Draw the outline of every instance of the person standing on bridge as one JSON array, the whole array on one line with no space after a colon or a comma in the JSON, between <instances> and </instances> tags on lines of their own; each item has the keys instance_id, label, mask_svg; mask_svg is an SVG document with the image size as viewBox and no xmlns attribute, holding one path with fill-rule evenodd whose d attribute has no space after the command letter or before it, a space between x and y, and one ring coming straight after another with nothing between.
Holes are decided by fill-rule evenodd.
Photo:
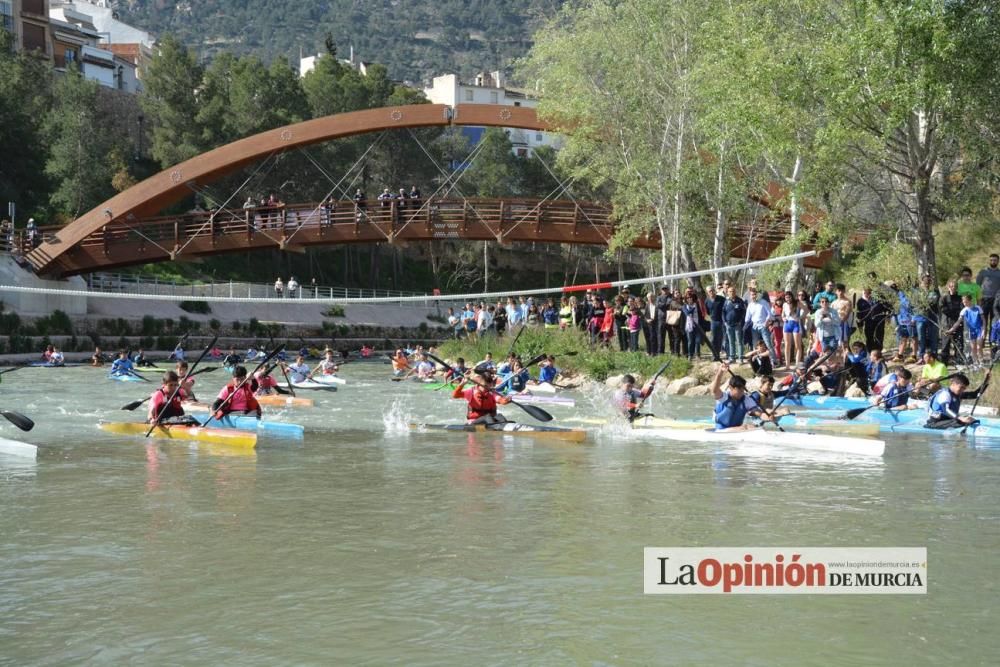
<instances>
[{"instance_id":1,"label":"person standing on bridge","mask_svg":"<svg viewBox=\"0 0 1000 667\"><path fill-rule=\"evenodd\" d=\"M282 279L279 275L274 284L274 290L276 298L283 298L284 284Z\"/></svg>"},{"instance_id":2,"label":"person standing on bridge","mask_svg":"<svg viewBox=\"0 0 1000 667\"><path fill-rule=\"evenodd\" d=\"M299 288L299 284L296 279L295 276L291 276L287 284L288 298L297 298L297 292Z\"/></svg>"}]
</instances>

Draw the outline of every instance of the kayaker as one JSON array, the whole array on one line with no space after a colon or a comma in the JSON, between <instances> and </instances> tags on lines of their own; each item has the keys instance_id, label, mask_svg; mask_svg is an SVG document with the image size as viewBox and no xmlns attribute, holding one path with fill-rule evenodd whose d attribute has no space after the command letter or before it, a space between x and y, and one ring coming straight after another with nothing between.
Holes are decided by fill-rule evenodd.
<instances>
[{"instance_id":1,"label":"kayaker","mask_svg":"<svg viewBox=\"0 0 1000 667\"><path fill-rule=\"evenodd\" d=\"M492 353L487 352L483 360L476 364L476 368L487 368L495 372L496 370L496 364L492 357Z\"/></svg>"},{"instance_id":2,"label":"kayaker","mask_svg":"<svg viewBox=\"0 0 1000 667\"><path fill-rule=\"evenodd\" d=\"M334 360L334 354L332 350L327 350L323 358L313 371L314 374L318 371L325 376L335 376L339 370L339 367Z\"/></svg>"},{"instance_id":3,"label":"kayaker","mask_svg":"<svg viewBox=\"0 0 1000 667\"><path fill-rule=\"evenodd\" d=\"M256 392L257 396L271 395L277 393L276 389L278 385L277 380L273 377L271 373L274 367L269 365L260 370L255 377L258 384L258 388Z\"/></svg>"},{"instance_id":4,"label":"kayaker","mask_svg":"<svg viewBox=\"0 0 1000 667\"><path fill-rule=\"evenodd\" d=\"M908 404L908 399L913 389L911 382L912 374L907 368L899 368L894 375L894 380L883 387L875 401L875 405L880 405L890 411L902 411L918 408L915 404Z\"/></svg>"},{"instance_id":5,"label":"kayaker","mask_svg":"<svg viewBox=\"0 0 1000 667\"><path fill-rule=\"evenodd\" d=\"M969 380L967 376L960 373L951 379L949 387L941 389L932 396L927 406L928 416L925 428L940 429L961 428L966 426L979 424L979 420L969 415L960 415L960 408L962 399L976 399L988 386L988 380L984 380L983 385L976 391L967 391Z\"/></svg>"},{"instance_id":6,"label":"kayaker","mask_svg":"<svg viewBox=\"0 0 1000 667\"><path fill-rule=\"evenodd\" d=\"M778 391L774 391L775 378L769 375L760 378L760 389L751 393L750 395L755 404L768 411L772 412L775 417L784 416L791 413L787 407L780 407L776 412L774 411L775 399L779 399L787 395L792 389L786 389Z\"/></svg>"},{"instance_id":7,"label":"kayaker","mask_svg":"<svg viewBox=\"0 0 1000 667\"><path fill-rule=\"evenodd\" d=\"M46 363L50 362L54 349L54 348L50 343L43 352L41 356L42 361Z\"/></svg>"},{"instance_id":8,"label":"kayaker","mask_svg":"<svg viewBox=\"0 0 1000 667\"><path fill-rule=\"evenodd\" d=\"M188 363L185 361L178 361L175 366L175 370L182 388L187 395L186 400L193 401L197 401L193 388L195 382L194 378L188 377L189 369Z\"/></svg>"},{"instance_id":9,"label":"kayaker","mask_svg":"<svg viewBox=\"0 0 1000 667\"><path fill-rule=\"evenodd\" d=\"M105 361L105 357L100 348L101 347L96 347L91 359L91 365L95 367L99 367L104 365Z\"/></svg>"},{"instance_id":10,"label":"kayaker","mask_svg":"<svg viewBox=\"0 0 1000 667\"><path fill-rule=\"evenodd\" d=\"M182 390L178 391L179 379L175 371L166 371L162 379L162 386L153 392L150 399L147 424L184 416L182 401L186 399L186 394ZM174 399L167 403L172 395Z\"/></svg>"},{"instance_id":11,"label":"kayaker","mask_svg":"<svg viewBox=\"0 0 1000 667\"><path fill-rule=\"evenodd\" d=\"M491 389L495 381L495 375L491 370L485 369L477 370L480 380L475 382L475 387L465 388L466 378L461 378L451 397L464 399L467 403L467 414L466 419L469 424L494 424L508 421L503 415L497 412L497 405L509 403L510 399L502 396L498 397Z\"/></svg>"},{"instance_id":12,"label":"kayaker","mask_svg":"<svg viewBox=\"0 0 1000 667\"><path fill-rule=\"evenodd\" d=\"M140 348L137 353L133 358L133 363L135 367L150 367L154 365L145 358L143 349Z\"/></svg>"},{"instance_id":13,"label":"kayaker","mask_svg":"<svg viewBox=\"0 0 1000 667\"><path fill-rule=\"evenodd\" d=\"M411 370L407 356L402 349L397 349L391 360L393 368L393 375L396 377L401 377Z\"/></svg>"},{"instance_id":14,"label":"kayaker","mask_svg":"<svg viewBox=\"0 0 1000 667\"><path fill-rule=\"evenodd\" d=\"M527 388L527 383L530 377L529 371L523 367L521 360L516 357L511 367L509 382L509 391L513 393L518 393L523 391Z\"/></svg>"},{"instance_id":15,"label":"kayaker","mask_svg":"<svg viewBox=\"0 0 1000 667\"><path fill-rule=\"evenodd\" d=\"M419 379L423 380L432 378L436 372L435 365L428 358L427 353L421 353L420 360L414 369Z\"/></svg>"},{"instance_id":16,"label":"kayaker","mask_svg":"<svg viewBox=\"0 0 1000 667\"><path fill-rule=\"evenodd\" d=\"M555 356L550 355L539 364L539 374L538 383L550 383L554 382L559 373L559 369L555 365Z\"/></svg>"},{"instance_id":17,"label":"kayaker","mask_svg":"<svg viewBox=\"0 0 1000 667\"><path fill-rule=\"evenodd\" d=\"M110 371L110 375L131 375L133 372L133 362L129 359L126 351L122 350L119 353L118 359L113 362Z\"/></svg>"},{"instance_id":18,"label":"kayaker","mask_svg":"<svg viewBox=\"0 0 1000 667\"><path fill-rule=\"evenodd\" d=\"M286 367L286 370L291 374L290 379L293 383L300 383L312 378L309 365L306 365L304 356L298 355L296 359L295 363Z\"/></svg>"},{"instance_id":19,"label":"kayaker","mask_svg":"<svg viewBox=\"0 0 1000 667\"><path fill-rule=\"evenodd\" d=\"M445 382L452 382L464 377L468 371L464 357L459 357L456 361L455 365L448 368L444 377Z\"/></svg>"},{"instance_id":20,"label":"kayaker","mask_svg":"<svg viewBox=\"0 0 1000 667\"><path fill-rule=\"evenodd\" d=\"M625 374L622 378L622 384L615 393L612 400L614 405L619 412L630 421L632 421L641 415L638 414L638 407L641 401L649 396L652 390L652 383L647 383L641 390L635 388L636 381L634 376L630 374Z\"/></svg>"},{"instance_id":21,"label":"kayaker","mask_svg":"<svg viewBox=\"0 0 1000 667\"><path fill-rule=\"evenodd\" d=\"M870 390L867 371L868 355L863 342L859 341L855 341L851 346L851 351L847 353L845 363L849 370L847 371L857 387L867 395Z\"/></svg>"},{"instance_id":22,"label":"kayaker","mask_svg":"<svg viewBox=\"0 0 1000 667\"><path fill-rule=\"evenodd\" d=\"M259 420L262 415L262 409L254 395L256 388L256 381L252 379L247 381L247 368L238 365L234 370L232 379L220 392L212 407L216 419L220 419L231 413L241 413L246 414L255 413Z\"/></svg>"},{"instance_id":23,"label":"kayaker","mask_svg":"<svg viewBox=\"0 0 1000 667\"><path fill-rule=\"evenodd\" d=\"M54 366L60 366L64 365L65 359L63 353L56 348L53 348L53 351L50 357L49 363Z\"/></svg>"},{"instance_id":24,"label":"kayaker","mask_svg":"<svg viewBox=\"0 0 1000 667\"><path fill-rule=\"evenodd\" d=\"M223 362L223 366L227 368L235 368L241 361L240 355L236 354L234 349L231 349L229 353L224 357Z\"/></svg>"},{"instance_id":25,"label":"kayaker","mask_svg":"<svg viewBox=\"0 0 1000 667\"><path fill-rule=\"evenodd\" d=\"M749 430L756 427L750 424L743 424L747 415L755 416L763 420L774 420L770 416L765 414L763 410L753 402L752 398L746 392L746 380L740 376L732 375L729 380L728 387L725 393L721 389L723 376L729 373L728 364L722 363L716 373L710 386L711 392L716 401L713 413L713 417L716 431Z\"/></svg>"},{"instance_id":26,"label":"kayaker","mask_svg":"<svg viewBox=\"0 0 1000 667\"><path fill-rule=\"evenodd\" d=\"M177 361L185 360L185 352L181 342L178 342L170 356L169 359Z\"/></svg>"}]
</instances>

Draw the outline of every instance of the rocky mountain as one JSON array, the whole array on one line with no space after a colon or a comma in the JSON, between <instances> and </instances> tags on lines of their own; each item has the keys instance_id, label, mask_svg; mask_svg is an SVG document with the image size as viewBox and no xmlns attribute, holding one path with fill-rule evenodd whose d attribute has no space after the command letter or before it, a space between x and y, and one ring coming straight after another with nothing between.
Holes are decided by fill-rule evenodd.
<instances>
[{"instance_id":1,"label":"rocky mountain","mask_svg":"<svg viewBox=\"0 0 1000 667\"><path fill-rule=\"evenodd\" d=\"M470 77L477 71L504 68L530 48L532 31L557 12L564 0L335 0L120 0L118 9L122 19L159 34L173 33L207 59L221 51L255 54L266 60L283 56L296 63L300 54L308 55L322 52L327 35L332 37L342 57L347 57L352 46L357 60L385 63L394 79L418 82L449 71Z\"/></svg>"}]
</instances>

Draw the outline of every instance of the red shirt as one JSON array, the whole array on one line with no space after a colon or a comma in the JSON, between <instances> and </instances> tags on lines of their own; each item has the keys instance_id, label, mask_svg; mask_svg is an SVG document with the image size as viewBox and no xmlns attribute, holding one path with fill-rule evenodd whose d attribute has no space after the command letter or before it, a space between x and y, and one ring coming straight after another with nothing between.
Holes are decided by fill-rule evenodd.
<instances>
[{"instance_id":1,"label":"red shirt","mask_svg":"<svg viewBox=\"0 0 1000 667\"><path fill-rule=\"evenodd\" d=\"M261 408L254 395L253 382L246 382L237 392L235 388L238 383L234 381L227 384L219 393L218 398L224 401L235 392L232 399L224 406L219 411L226 414L232 412L260 412Z\"/></svg>"},{"instance_id":2,"label":"red shirt","mask_svg":"<svg viewBox=\"0 0 1000 667\"><path fill-rule=\"evenodd\" d=\"M453 398L463 398L468 402L467 419L471 421L479 418L488 414L495 415L497 410L497 402L493 392L484 392L478 387L472 387L465 389L458 387L453 391Z\"/></svg>"}]
</instances>

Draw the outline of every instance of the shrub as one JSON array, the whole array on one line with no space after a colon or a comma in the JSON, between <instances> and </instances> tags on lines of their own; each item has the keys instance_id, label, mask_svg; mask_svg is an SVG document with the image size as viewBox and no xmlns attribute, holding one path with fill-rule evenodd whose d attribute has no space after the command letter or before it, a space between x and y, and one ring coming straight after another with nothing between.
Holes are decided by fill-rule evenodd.
<instances>
[{"instance_id":1,"label":"shrub","mask_svg":"<svg viewBox=\"0 0 1000 667\"><path fill-rule=\"evenodd\" d=\"M179 308L189 313L198 314L208 314L212 312L211 308L208 302L204 301L183 301L179 303Z\"/></svg>"},{"instance_id":2,"label":"shrub","mask_svg":"<svg viewBox=\"0 0 1000 667\"><path fill-rule=\"evenodd\" d=\"M184 333L198 330L198 325L187 317L185 316L180 316L178 324L178 328L179 332Z\"/></svg>"},{"instance_id":3,"label":"shrub","mask_svg":"<svg viewBox=\"0 0 1000 667\"><path fill-rule=\"evenodd\" d=\"M15 313L0 312L0 335L12 335L21 331L21 318Z\"/></svg>"},{"instance_id":4,"label":"shrub","mask_svg":"<svg viewBox=\"0 0 1000 667\"><path fill-rule=\"evenodd\" d=\"M332 305L324 310L322 313L324 317L345 317L345 311L343 306L339 305Z\"/></svg>"},{"instance_id":5,"label":"shrub","mask_svg":"<svg viewBox=\"0 0 1000 667\"><path fill-rule=\"evenodd\" d=\"M260 328L260 324L256 317L251 317L247 327L247 331L253 334L257 333Z\"/></svg>"},{"instance_id":6,"label":"shrub","mask_svg":"<svg viewBox=\"0 0 1000 667\"><path fill-rule=\"evenodd\" d=\"M242 327L241 323L237 320L238 321L233 321L231 325L232 329L235 333L240 331Z\"/></svg>"},{"instance_id":7,"label":"shrub","mask_svg":"<svg viewBox=\"0 0 1000 667\"><path fill-rule=\"evenodd\" d=\"M141 332L142 336L154 336L160 334L162 326L160 322L154 317L150 315L146 315L142 317Z\"/></svg>"},{"instance_id":8,"label":"shrub","mask_svg":"<svg viewBox=\"0 0 1000 667\"><path fill-rule=\"evenodd\" d=\"M427 320L438 323L443 324L447 324L447 319L445 316L438 313L429 313L426 317Z\"/></svg>"},{"instance_id":9,"label":"shrub","mask_svg":"<svg viewBox=\"0 0 1000 667\"><path fill-rule=\"evenodd\" d=\"M221 327L221 322L217 319L214 318L209 321L209 328L215 332L218 332Z\"/></svg>"}]
</instances>

